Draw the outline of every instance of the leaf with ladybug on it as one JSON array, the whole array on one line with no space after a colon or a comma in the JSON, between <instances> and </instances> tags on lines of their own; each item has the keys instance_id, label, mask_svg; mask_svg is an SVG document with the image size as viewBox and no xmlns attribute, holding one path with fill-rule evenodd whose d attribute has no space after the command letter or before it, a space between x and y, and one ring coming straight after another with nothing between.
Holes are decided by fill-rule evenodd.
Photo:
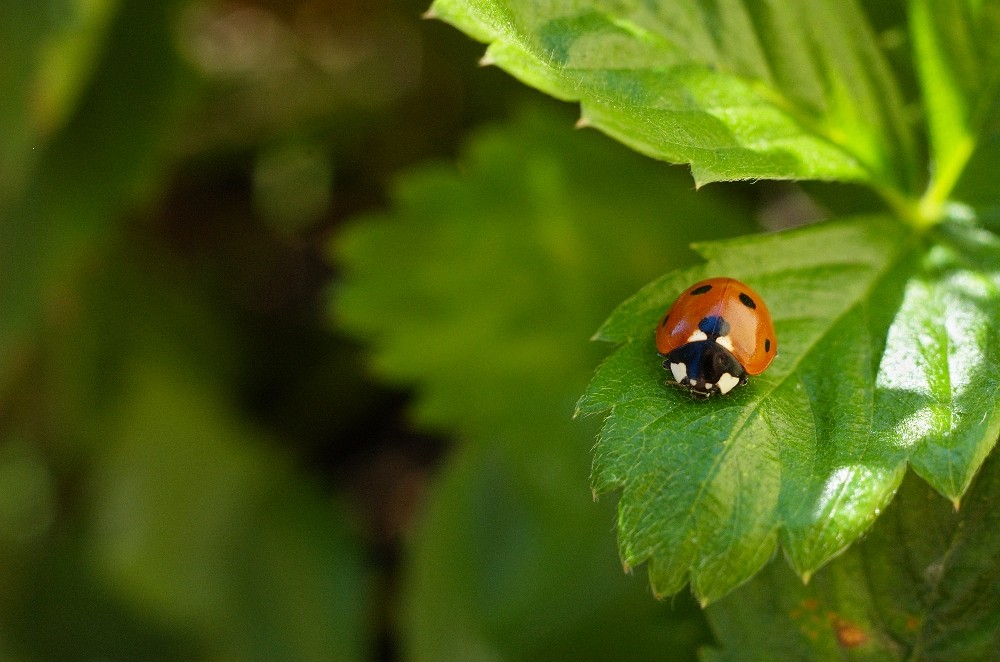
<instances>
[{"instance_id":1,"label":"leaf with ladybug on it","mask_svg":"<svg viewBox=\"0 0 1000 662\"><path fill-rule=\"evenodd\" d=\"M1000 318L1000 241L984 231L949 223L921 237L886 215L838 221L772 235L697 246L707 263L657 280L620 306L597 334L600 339L623 344L600 367L578 408L584 413L608 412L595 453L593 480L595 494L622 489L619 505L620 552L626 568L648 561L650 582L658 595L675 593L688 581L703 604L714 601L754 575L780 546L794 569L805 578L860 537L891 499L909 463L940 492L957 503L1000 431L996 396L1000 390L1000 351L987 342ZM695 282L721 272L738 278L757 290L770 308L782 352L763 373L726 395L698 401L677 387L657 351L653 333L673 300ZM927 299L961 312L960 319L934 316Z\"/></svg>"},{"instance_id":2,"label":"leaf with ladybug on it","mask_svg":"<svg viewBox=\"0 0 1000 662\"><path fill-rule=\"evenodd\" d=\"M766 237L700 246L705 265L665 276L620 305L597 336L621 345L601 366L579 406L581 412L607 414L592 466L595 494L621 489L618 529L621 557L627 568L647 561L655 593L674 593L688 581L704 604L717 599L750 577L780 548L803 579L859 538L885 507L909 466L956 506L1000 431L997 403L1000 357L995 339L1000 328L1000 241L974 224L1000 219L995 163L1000 134L1000 1L911 0L897 5L836 0L754 3L485 0L435 0L430 12L489 45L484 60L555 97L580 102L581 126L592 126L653 158L689 164L696 183L761 178L850 182L881 198L882 215L852 218ZM666 344L667 369L654 342L654 332L671 303L696 282L717 277L735 278L758 292L770 308L782 350L765 371L723 395L697 401L677 381L704 392L732 383L734 364L712 345ZM839 188L833 209L873 209ZM694 364L719 367L717 377L690 382ZM716 321L700 332L723 337Z\"/></svg>"}]
</instances>

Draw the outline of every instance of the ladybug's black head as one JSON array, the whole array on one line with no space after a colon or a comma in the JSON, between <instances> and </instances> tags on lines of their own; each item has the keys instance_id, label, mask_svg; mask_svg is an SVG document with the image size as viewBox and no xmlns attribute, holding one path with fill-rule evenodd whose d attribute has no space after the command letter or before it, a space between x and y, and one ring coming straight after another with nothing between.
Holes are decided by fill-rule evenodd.
<instances>
[{"instance_id":1,"label":"ladybug's black head","mask_svg":"<svg viewBox=\"0 0 1000 662\"><path fill-rule=\"evenodd\" d=\"M707 398L716 392L725 394L732 390L735 386L745 384L747 380L746 373L743 367L730 351L713 340L702 340L688 343L670 352L664 362L664 368L669 369L678 383L690 389L691 393L697 397Z\"/></svg>"}]
</instances>

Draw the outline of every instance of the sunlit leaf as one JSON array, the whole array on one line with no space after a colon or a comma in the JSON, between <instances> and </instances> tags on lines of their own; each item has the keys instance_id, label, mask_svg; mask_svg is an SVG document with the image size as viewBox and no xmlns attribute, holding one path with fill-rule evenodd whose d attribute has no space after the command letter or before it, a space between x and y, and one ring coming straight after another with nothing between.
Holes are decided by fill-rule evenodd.
<instances>
[{"instance_id":1,"label":"sunlit leaf","mask_svg":"<svg viewBox=\"0 0 1000 662\"><path fill-rule=\"evenodd\" d=\"M583 412L608 412L596 451L593 481L597 493L620 489L619 530L621 551L626 567L649 561L649 577L657 594L675 593L688 581L703 603L718 599L760 570L780 543L793 567L805 578L857 539L891 499L909 461L933 485L956 503L998 435L998 357L989 340L999 331L1000 246L993 234L949 224L922 240L888 217L863 217L773 235L701 246L705 265L665 276L623 303L599 331L602 338L625 343L600 367L580 405ZM781 350L768 371L726 397L698 403L671 383L653 344L652 329L675 297L691 283L714 274L739 277L763 295L773 315Z\"/></svg>"},{"instance_id":2,"label":"sunlit leaf","mask_svg":"<svg viewBox=\"0 0 1000 662\"><path fill-rule=\"evenodd\" d=\"M865 17L854 2L815 0L807 2L742 3L654 2L597 0L538 3L525 0L436 0L430 12L490 45L485 59L557 98L581 101L583 120L644 153L669 161L690 163L697 182L757 178L849 180L867 182L881 189L912 191L917 176L911 131L905 120L899 93Z\"/></svg>"},{"instance_id":3,"label":"sunlit leaf","mask_svg":"<svg viewBox=\"0 0 1000 662\"><path fill-rule=\"evenodd\" d=\"M994 338L1000 321L1000 240L991 233L958 225L943 227L935 236L937 240L925 253L922 264L910 277L899 312L890 329L878 376L874 433L879 441L908 448L913 468L940 492L958 503L978 467L996 441L1000 428L1000 411L997 407L997 397L1000 393L1000 350Z\"/></svg>"},{"instance_id":4,"label":"sunlit leaf","mask_svg":"<svg viewBox=\"0 0 1000 662\"><path fill-rule=\"evenodd\" d=\"M703 653L705 661L747 661L782 659L954 660L992 659L1000 642L1000 626L995 607L1000 591L995 559L1000 550L996 495L1000 489L1000 464L994 456L985 463L959 513L950 504L912 476L903 483L899 495L866 538L822 571L805 587L779 560L737 592L707 610L721 648Z\"/></svg>"}]
</instances>

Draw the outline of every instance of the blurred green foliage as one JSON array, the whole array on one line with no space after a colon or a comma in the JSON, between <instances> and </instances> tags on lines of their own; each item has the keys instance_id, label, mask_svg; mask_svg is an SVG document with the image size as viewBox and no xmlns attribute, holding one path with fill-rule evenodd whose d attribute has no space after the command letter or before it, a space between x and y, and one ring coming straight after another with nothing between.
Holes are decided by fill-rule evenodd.
<instances>
[{"instance_id":1,"label":"blurred green foliage","mask_svg":"<svg viewBox=\"0 0 1000 662\"><path fill-rule=\"evenodd\" d=\"M1 4L0 11L0 415L0 659L368 659L393 653L384 586L394 571L400 524L381 527L388 505L365 508L362 485L373 477L381 448L401 448L406 470L418 477L428 453L407 451L411 433L395 421L400 396L374 386L361 373L355 350L328 329L321 294L330 274L320 255L323 235L346 214L379 201L381 182L402 165L429 154L447 154L453 135L482 115L463 83L475 55L458 35L431 54L426 33L447 30L421 23L415 3L335 3L65 2ZM437 60L443 68L425 77L424 64ZM448 98L446 118L430 100Z\"/></svg>"}]
</instances>

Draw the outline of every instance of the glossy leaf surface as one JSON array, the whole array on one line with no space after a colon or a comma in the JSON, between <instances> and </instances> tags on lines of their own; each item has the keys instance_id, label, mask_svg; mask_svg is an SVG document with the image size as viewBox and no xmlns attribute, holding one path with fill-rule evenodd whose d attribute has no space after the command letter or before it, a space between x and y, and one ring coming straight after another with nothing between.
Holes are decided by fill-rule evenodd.
<instances>
[{"instance_id":1,"label":"glossy leaf surface","mask_svg":"<svg viewBox=\"0 0 1000 662\"><path fill-rule=\"evenodd\" d=\"M707 662L791 659L904 660L965 660L992 659L1000 642L1000 624L995 607L1000 594L1000 579L994 559L1000 551L999 518L994 499L1000 487L1000 462L992 456L984 465L959 513L913 475L905 479L898 497L865 538L804 586L782 563L771 564L759 577L706 611L720 642L720 648L703 652L702 659Z\"/></svg>"},{"instance_id":2,"label":"glossy leaf surface","mask_svg":"<svg viewBox=\"0 0 1000 662\"><path fill-rule=\"evenodd\" d=\"M595 0L538 3L527 0L436 0L430 12L490 45L485 59L557 98L581 101L583 119L641 152L669 161L690 163L697 182L761 178L863 181L884 189L911 191L917 175L911 130L905 120L900 94L863 14L854 2L828 1L753 3L656 2Z\"/></svg>"},{"instance_id":3,"label":"glossy leaf surface","mask_svg":"<svg viewBox=\"0 0 1000 662\"><path fill-rule=\"evenodd\" d=\"M997 437L996 354L987 339L997 334L998 275L995 266L1000 250L992 234L951 224L921 240L889 217L862 217L773 235L700 246L706 265L665 276L623 303L599 331L600 338L625 344L602 364L579 406L584 413L608 412L594 460L593 482L597 494L620 488L619 527L622 558L627 568L649 560L649 576L657 594L676 593L689 579L696 594L706 604L724 595L764 566L779 542L792 566L805 578L857 539L888 503L904 474L908 460L935 487L956 502ZM651 338L657 321L675 297L693 281L720 274L738 277L762 294L773 315L781 349L768 371L728 396L703 402L692 400L663 369ZM925 292L927 278L934 281L935 294ZM920 301L933 295L938 307Z\"/></svg>"}]
</instances>

